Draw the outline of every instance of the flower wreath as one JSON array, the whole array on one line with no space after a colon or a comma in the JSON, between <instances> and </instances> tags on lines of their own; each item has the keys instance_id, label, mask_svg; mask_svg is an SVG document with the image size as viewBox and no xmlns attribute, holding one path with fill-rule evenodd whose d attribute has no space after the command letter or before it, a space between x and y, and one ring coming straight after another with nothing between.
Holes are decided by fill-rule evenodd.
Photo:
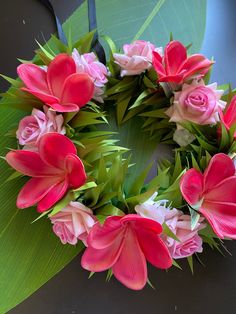
<instances>
[{"instance_id":1,"label":"flower wreath","mask_svg":"<svg viewBox=\"0 0 236 314\"><path fill-rule=\"evenodd\" d=\"M142 289L148 280L146 260L157 268L168 269L173 265L179 267L177 260L186 257L192 269L192 256L202 252L203 241L219 251L223 239L236 239L236 181L234 159L235 152L236 108L235 92L227 85L218 88L216 83L208 85L212 61L199 54L187 56L187 48L172 38L164 50L140 39L123 47L123 53L119 52L110 38L106 37L111 53L107 66L101 63L88 44L92 42L94 32L90 32L69 48L53 36L54 50L40 46L33 63L23 62L17 69L20 80L5 77L13 86L4 96L14 107L33 111L20 121L15 133L19 147L11 150L5 156L6 162L15 170L8 180L24 176L30 177L23 186L17 198L17 208L26 208L36 205L40 215L36 220L49 217L53 231L63 244L75 245L82 241L86 248L81 261L81 266L92 273L108 270L108 279L113 275L128 288L136 290ZM140 119L147 140L171 145L175 152L174 160L158 160L157 174L147 181L150 170L156 167L151 163L134 178L130 176L134 165L127 147L117 146L114 123L111 112L115 109L118 127L130 120Z\"/></svg>"}]
</instances>

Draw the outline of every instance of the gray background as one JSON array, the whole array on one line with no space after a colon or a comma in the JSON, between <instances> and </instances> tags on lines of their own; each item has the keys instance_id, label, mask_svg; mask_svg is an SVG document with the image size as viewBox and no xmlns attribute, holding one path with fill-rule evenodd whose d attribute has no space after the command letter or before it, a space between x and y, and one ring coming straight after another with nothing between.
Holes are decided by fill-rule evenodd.
<instances>
[{"instance_id":1,"label":"gray background","mask_svg":"<svg viewBox=\"0 0 236 314\"><path fill-rule=\"evenodd\" d=\"M222 314L236 313L236 242L227 242L227 247L234 255L223 257L216 252L206 248L201 258L207 267L203 267L195 261L195 275L192 276L186 262L182 262L183 271L172 269L167 273L150 267L149 277L157 290L153 290L148 286L142 291L134 292L127 289L114 279L105 284L105 274L96 274L88 281L88 273L80 268L80 255L61 272L29 298L10 312L12 314L94 314L134 314L155 314L159 313L166 314L176 313L181 314ZM1 56L0 61L0 72L13 77L16 76L17 57L30 60L33 56L33 51L36 47L35 38L42 42L42 32L47 40L50 34L55 31L54 21L48 11L36 0L1 0L0 21ZM209 57L214 56L217 63L213 70L212 81L217 80L220 84L230 82L236 87L236 22L235 18L236 6L236 0L208 0L206 33L201 52ZM54 0L53 3L59 16L63 20L70 16L81 0ZM1 91L7 88L7 84L1 80L0 83Z\"/></svg>"}]
</instances>

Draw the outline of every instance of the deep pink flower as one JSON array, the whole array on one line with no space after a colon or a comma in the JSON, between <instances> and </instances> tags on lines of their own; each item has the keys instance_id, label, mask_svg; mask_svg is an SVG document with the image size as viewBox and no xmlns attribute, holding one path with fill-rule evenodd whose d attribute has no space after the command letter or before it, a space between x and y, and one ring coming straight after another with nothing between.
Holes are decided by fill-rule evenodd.
<instances>
[{"instance_id":1,"label":"deep pink flower","mask_svg":"<svg viewBox=\"0 0 236 314\"><path fill-rule=\"evenodd\" d=\"M25 117L20 121L16 135L20 145L24 145L24 150L32 150L37 151L37 147L40 139L44 134L51 132L56 132L62 134L66 133L65 127L63 125L64 120L61 114L57 115L55 111L49 110L48 106L44 106L45 112L34 108L31 115Z\"/></svg>"},{"instance_id":2,"label":"deep pink flower","mask_svg":"<svg viewBox=\"0 0 236 314\"><path fill-rule=\"evenodd\" d=\"M187 171L183 176L180 185L181 192L184 198L190 205L194 205L199 207L199 212L208 220L216 234L221 238L228 237L236 240L236 182L235 167L233 162L230 157L222 153L219 153L214 156L203 174L195 169L193 168Z\"/></svg>"},{"instance_id":3,"label":"deep pink flower","mask_svg":"<svg viewBox=\"0 0 236 314\"><path fill-rule=\"evenodd\" d=\"M51 217L50 218L53 225L53 229L54 233L58 236L63 244L69 243L69 244L73 245L77 244L78 240L82 240L86 245L86 240L90 230L95 223L96 219L91 209L78 202L71 202L59 212Z\"/></svg>"},{"instance_id":4,"label":"deep pink flower","mask_svg":"<svg viewBox=\"0 0 236 314\"><path fill-rule=\"evenodd\" d=\"M103 271L111 268L114 275L120 282L129 288L136 290L142 289L146 283L147 279L147 269L146 260L158 268L167 269L173 264L168 249L158 235L162 232L162 228L160 224L150 219L143 218L137 215L130 214L122 217L118 216L108 217L102 227L99 223L95 224L90 232L87 240L88 246L81 260L82 267L90 271L97 272Z\"/></svg>"},{"instance_id":5,"label":"deep pink flower","mask_svg":"<svg viewBox=\"0 0 236 314\"><path fill-rule=\"evenodd\" d=\"M229 105L225 111L225 112L221 114L221 120L227 130L230 130L231 127L235 125L236 125L236 96L234 96L231 101ZM236 131L234 134L234 138L236 138ZM222 131L219 131L219 135L221 132Z\"/></svg>"},{"instance_id":6,"label":"deep pink flower","mask_svg":"<svg viewBox=\"0 0 236 314\"><path fill-rule=\"evenodd\" d=\"M6 160L11 167L23 174L32 177L24 186L19 193L17 200L17 208L26 208L36 204L38 212L44 212L50 208L65 195L68 189L74 189L78 188L84 184L86 180L86 175L82 161L79 158L76 154L76 149L74 145L66 136L56 133L46 133L40 140L37 152L22 150L17 150L9 152L6 156Z\"/></svg>"},{"instance_id":7,"label":"deep pink flower","mask_svg":"<svg viewBox=\"0 0 236 314\"><path fill-rule=\"evenodd\" d=\"M94 91L94 84L87 74L80 74L76 73L76 65L72 57L71 57L66 54L58 54L48 66L47 71L34 64L21 64L17 69L18 75L24 83L27 88L23 87L22 90L29 92L56 111L61 112L68 112L77 111L87 103L92 98Z\"/></svg>"},{"instance_id":8,"label":"deep pink flower","mask_svg":"<svg viewBox=\"0 0 236 314\"><path fill-rule=\"evenodd\" d=\"M200 54L195 54L187 58L187 49L178 41L172 41L165 47L164 56L163 58L158 52L154 51L153 54L153 66L157 73L159 78L159 82L171 82L180 84L189 79L196 77L203 77L208 71L213 62L209 60Z\"/></svg>"}]
</instances>

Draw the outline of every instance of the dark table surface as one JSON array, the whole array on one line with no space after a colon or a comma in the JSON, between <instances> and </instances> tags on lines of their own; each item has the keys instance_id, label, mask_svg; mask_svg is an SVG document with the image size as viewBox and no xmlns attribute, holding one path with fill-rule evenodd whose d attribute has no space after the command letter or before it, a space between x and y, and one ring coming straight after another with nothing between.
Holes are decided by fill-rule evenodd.
<instances>
[{"instance_id":1,"label":"dark table surface","mask_svg":"<svg viewBox=\"0 0 236 314\"><path fill-rule=\"evenodd\" d=\"M156 291L147 286L143 291L135 292L128 290L115 280L105 283L105 274L96 274L88 281L88 273L82 270L80 266L80 255L62 271L29 298L10 312L12 314L94 314L124 314L128 313L135 314L155 314L159 313L166 314L176 313L183 314L231 314L236 313L236 242L227 242L227 247L234 256L223 257L216 252L206 248L202 258L207 267L203 267L195 262L195 276L191 275L187 263L183 262L183 271L174 269L166 273L150 267L150 277L156 288ZM17 57L25 59L31 59L36 45L35 38L42 42L42 33L47 40L55 30L54 23L48 11L36 0L1 0L0 21L1 56L0 61L0 72L13 77L16 76ZM236 22L235 18L236 0L208 0L206 33L201 52L209 57L213 56L217 62L212 75L212 81L216 80L220 84L230 82L236 87ZM70 16L81 0L53 0L58 16L63 20ZM1 91L8 86L1 80Z\"/></svg>"}]
</instances>

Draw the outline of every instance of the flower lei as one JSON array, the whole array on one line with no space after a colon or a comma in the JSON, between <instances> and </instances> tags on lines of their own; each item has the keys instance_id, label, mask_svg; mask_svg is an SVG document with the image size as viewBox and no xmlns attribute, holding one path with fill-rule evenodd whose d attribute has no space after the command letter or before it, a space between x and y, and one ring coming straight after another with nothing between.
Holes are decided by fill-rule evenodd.
<instances>
[{"instance_id":1,"label":"flower lei","mask_svg":"<svg viewBox=\"0 0 236 314\"><path fill-rule=\"evenodd\" d=\"M17 199L17 208L26 208L37 205L40 219L46 216L50 219L53 231L63 244L75 245L81 240L86 248L81 261L82 267L92 272L108 271L108 279L113 275L124 285L135 290L143 289L147 281L147 261L158 268L167 269L173 265L178 267L177 259L186 258L192 266L192 256L202 252L203 241L218 250L223 238L236 239L236 181L234 159L235 154L236 108L235 91L228 86L217 87L216 83L208 85L212 61L199 54L187 56L187 48L177 41L171 40L163 50L142 39L123 46L123 53L118 52L111 39L107 40L111 51L111 57L106 66L99 62L95 54L88 49L88 42L92 41L93 32L78 41L71 50L54 37L54 43L58 50L56 55L41 46L33 63L22 63L17 70L20 80L7 79L14 85L5 96L12 101L13 106L27 110L33 107L32 113L21 120L15 133L20 147L7 153L5 160L15 171L9 179L24 176L30 177L21 190ZM110 108L115 108L118 126L137 116L141 117L147 138L154 138L157 143L162 142L173 146L175 153L175 162L164 160L158 163L157 175L147 182L146 178L151 168L151 164L130 184L126 184L132 166L127 148L117 146L113 131L100 127L109 123Z\"/></svg>"}]
</instances>

